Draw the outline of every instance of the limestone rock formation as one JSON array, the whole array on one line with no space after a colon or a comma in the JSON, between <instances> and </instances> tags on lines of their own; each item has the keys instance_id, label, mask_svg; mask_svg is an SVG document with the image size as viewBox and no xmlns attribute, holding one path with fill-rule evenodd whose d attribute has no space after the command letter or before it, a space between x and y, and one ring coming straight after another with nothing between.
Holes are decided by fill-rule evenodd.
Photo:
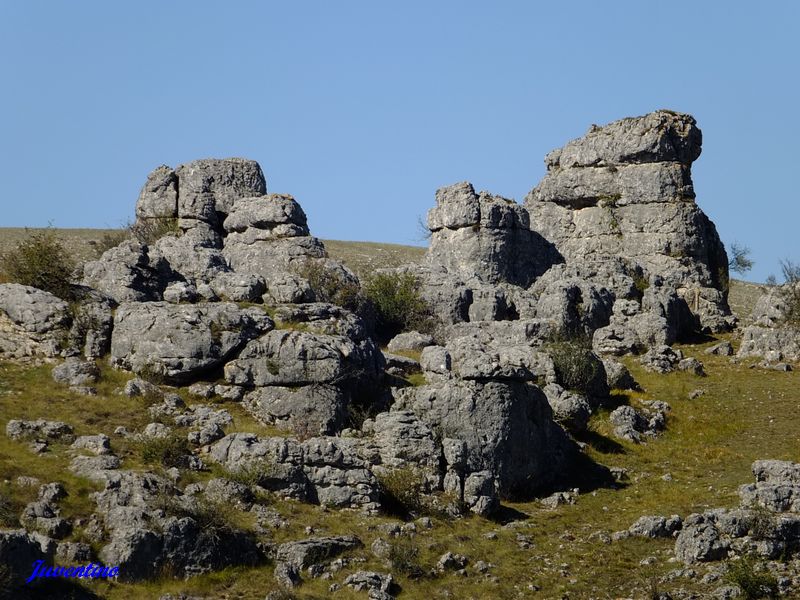
<instances>
[{"instance_id":1,"label":"limestone rock formation","mask_svg":"<svg viewBox=\"0 0 800 600\"><path fill-rule=\"evenodd\" d=\"M330 273L344 283L357 285L357 278L341 264L329 259L322 243L310 235L303 210L291 196L267 193L265 180L258 162L239 158L198 160L172 169L166 166L157 167L148 177L136 205L137 222L133 229L161 232L161 236L148 245L131 240L109 250L98 260L85 264L83 283L106 294L118 302L135 302L165 300L172 302L227 299L234 301L260 302L265 293L270 302L306 302L315 300L315 294L306 277L295 272L313 270Z\"/></svg>"},{"instance_id":2,"label":"limestone rock formation","mask_svg":"<svg viewBox=\"0 0 800 600\"><path fill-rule=\"evenodd\" d=\"M602 127L593 126L586 135L549 154L546 158L547 175L525 200L532 228L554 244L568 262L620 257L642 268L646 280L658 275L684 299L703 325L717 332L727 328L727 255L713 224L696 204L690 164L700 156L702 139L700 130L691 116L663 110L640 117L624 119Z\"/></svg>"}]
</instances>

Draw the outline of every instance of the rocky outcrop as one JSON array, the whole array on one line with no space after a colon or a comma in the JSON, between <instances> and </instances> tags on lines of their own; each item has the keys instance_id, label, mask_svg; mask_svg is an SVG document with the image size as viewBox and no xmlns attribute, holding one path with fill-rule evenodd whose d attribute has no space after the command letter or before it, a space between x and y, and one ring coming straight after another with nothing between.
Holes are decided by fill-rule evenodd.
<instances>
[{"instance_id":1,"label":"rocky outcrop","mask_svg":"<svg viewBox=\"0 0 800 600\"><path fill-rule=\"evenodd\" d=\"M148 237L161 236L148 245L133 241L127 241L108 251L98 260L85 264L83 283L106 294L118 302L133 302L166 300L172 302L214 301L221 299L239 302L261 302L263 297L270 302L306 302L315 300L315 293L308 281L309 271L318 271L350 285L357 285L357 278L341 264L329 259L321 242L310 235L303 209L290 195L267 194L264 176L257 162L240 158L199 160L174 168L160 166L150 174L137 202L135 231L152 232Z\"/></svg>"},{"instance_id":2,"label":"rocky outcrop","mask_svg":"<svg viewBox=\"0 0 800 600\"><path fill-rule=\"evenodd\" d=\"M436 207L428 212L428 228L432 232L428 259L432 265L443 268L450 274L468 280L475 278L482 282L493 284L504 282L526 287L555 261L555 256L547 255L550 247L546 240L531 230L527 213L522 206L511 200L483 192L478 195L467 181L439 189L436 194Z\"/></svg>"},{"instance_id":3,"label":"rocky outcrop","mask_svg":"<svg viewBox=\"0 0 800 600\"><path fill-rule=\"evenodd\" d=\"M182 494L166 480L153 474L111 470L96 472L95 479L105 487L93 495L108 534L107 541L100 551L99 558L106 564L119 565L121 579L132 581L150 578L153 572L168 565L177 576L189 576L223 568L232 565L253 565L265 559L252 536L231 526L214 513L215 506L204 504L201 498Z\"/></svg>"},{"instance_id":4,"label":"rocky outcrop","mask_svg":"<svg viewBox=\"0 0 800 600\"><path fill-rule=\"evenodd\" d=\"M715 331L727 329L729 312L726 300L728 274L726 253L713 224L696 204L691 177L691 163L700 156L702 136L692 116L666 111L659 111L640 117L624 119L602 127L593 126L586 135L549 154L546 158L547 175L524 201L530 215L531 228L553 243L567 262L623 257L633 266L641 267L646 281L658 275L686 302L703 326Z\"/></svg>"}]
</instances>

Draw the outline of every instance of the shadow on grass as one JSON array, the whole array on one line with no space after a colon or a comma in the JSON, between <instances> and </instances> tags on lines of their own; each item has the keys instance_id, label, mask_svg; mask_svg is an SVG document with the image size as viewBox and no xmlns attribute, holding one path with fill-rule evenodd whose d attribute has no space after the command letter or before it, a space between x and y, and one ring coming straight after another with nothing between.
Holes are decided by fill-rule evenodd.
<instances>
[{"instance_id":1,"label":"shadow on grass","mask_svg":"<svg viewBox=\"0 0 800 600\"><path fill-rule=\"evenodd\" d=\"M504 525L516 521L520 521L528 519L530 515L509 506L501 505L498 510L488 517L488 520Z\"/></svg>"},{"instance_id":2,"label":"shadow on grass","mask_svg":"<svg viewBox=\"0 0 800 600\"><path fill-rule=\"evenodd\" d=\"M577 440L586 444L596 451L603 454L624 454L625 450L624 446L614 440L595 431L587 431L574 434Z\"/></svg>"}]
</instances>

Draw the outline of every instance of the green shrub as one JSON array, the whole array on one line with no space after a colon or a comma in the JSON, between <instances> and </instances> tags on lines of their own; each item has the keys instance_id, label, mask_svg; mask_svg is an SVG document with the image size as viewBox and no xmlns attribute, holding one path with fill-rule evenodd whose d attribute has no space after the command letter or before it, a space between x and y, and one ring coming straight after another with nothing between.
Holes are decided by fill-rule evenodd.
<instances>
[{"instance_id":1,"label":"green shrub","mask_svg":"<svg viewBox=\"0 0 800 600\"><path fill-rule=\"evenodd\" d=\"M63 299L71 300L71 279L77 264L51 227L40 231L28 231L28 237L20 242L16 248L0 256L0 275L8 282L31 286L51 293Z\"/></svg>"},{"instance_id":2,"label":"green shrub","mask_svg":"<svg viewBox=\"0 0 800 600\"><path fill-rule=\"evenodd\" d=\"M426 486L422 474L415 469L408 467L389 470L382 473L376 473L380 488L383 506L390 512L405 517L424 515L431 512L431 508L427 500Z\"/></svg>"},{"instance_id":3,"label":"green shrub","mask_svg":"<svg viewBox=\"0 0 800 600\"><path fill-rule=\"evenodd\" d=\"M364 293L374 306L377 314L377 332L380 337L387 340L400 332L414 329L420 331L431 332L435 324L430 307L420 294L420 280L411 273L403 272L377 273L367 280L364 286Z\"/></svg>"},{"instance_id":4,"label":"green shrub","mask_svg":"<svg viewBox=\"0 0 800 600\"><path fill-rule=\"evenodd\" d=\"M728 563L725 578L731 583L739 587L747 600L763 598L775 598L778 594L778 587L776 578L768 571L762 562L759 566L754 559L748 556L744 556L738 560Z\"/></svg>"},{"instance_id":5,"label":"green shrub","mask_svg":"<svg viewBox=\"0 0 800 600\"><path fill-rule=\"evenodd\" d=\"M294 272L308 281L315 294L317 301L334 304L360 314L363 309L365 301L357 280L348 276L346 272L327 264L323 261L310 259L293 268Z\"/></svg>"},{"instance_id":6,"label":"green shrub","mask_svg":"<svg viewBox=\"0 0 800 600\"><path fill-rule=\"evenodd\" d=\"M141 442L141 457L144 462L150 464L160 464L166 468L177 467L184 467L186 458L191 452L188 441L186 437L176 433L163 438L147 438Z\"/></svg>"},{"instance_id":7,"label":"green shrub","mask_svg":"<svg viewBox=\"0 0 800 600\"><path fill-rule=\"evenodd\" d=\"M747 247L742 245L735 241L731 246L730 250L731 254L729 258L728 269L742 275L748 272L752 269L754 262L749 258L751 250Z\"/></svg>"},{"instance_id":8,"label":"green shrub","mask_svg":"<svg viewBox=\"0 0 800 600\"><path fill-rule=\"evenodd\" d=\"M592 391L597 387L598 379L601 375L601 363L591 348L591 342L588 338L574 337L576 338L561 339L550 342L547 347L548 354L552 358L558 382L566 389L586 395L591 395Z\"/></svg>"},{"instance_id":9,"label":"green shrub","mask_svg":"<svg viewBox=\"0 0 800 600\"><path fill-rule=\"evenodd\" d=\"M749 507L750 513L748 520L749 533L754 540L764 540L771 539L774 534L776 525L774 515L766 508L756 503Z\"/></svg>"}]
</instances>

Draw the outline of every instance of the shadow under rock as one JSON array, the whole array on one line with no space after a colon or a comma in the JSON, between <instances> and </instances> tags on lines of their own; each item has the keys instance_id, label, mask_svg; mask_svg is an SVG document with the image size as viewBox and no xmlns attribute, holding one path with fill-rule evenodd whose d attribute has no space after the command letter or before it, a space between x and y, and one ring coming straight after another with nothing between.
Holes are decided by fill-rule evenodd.
<instances>
[{"instance_id":1,"label":"shadow under rock","mask_svg":"<svg viewBox=\"0 0 800 600\"><path fill-rule=\"evenodd\" d=\"M489 520L497 523L503 525L516 521L526 520L531 517L528 514L514 508L501 504L499 508L487 518Z\"/></svg>"}]
</instances>

